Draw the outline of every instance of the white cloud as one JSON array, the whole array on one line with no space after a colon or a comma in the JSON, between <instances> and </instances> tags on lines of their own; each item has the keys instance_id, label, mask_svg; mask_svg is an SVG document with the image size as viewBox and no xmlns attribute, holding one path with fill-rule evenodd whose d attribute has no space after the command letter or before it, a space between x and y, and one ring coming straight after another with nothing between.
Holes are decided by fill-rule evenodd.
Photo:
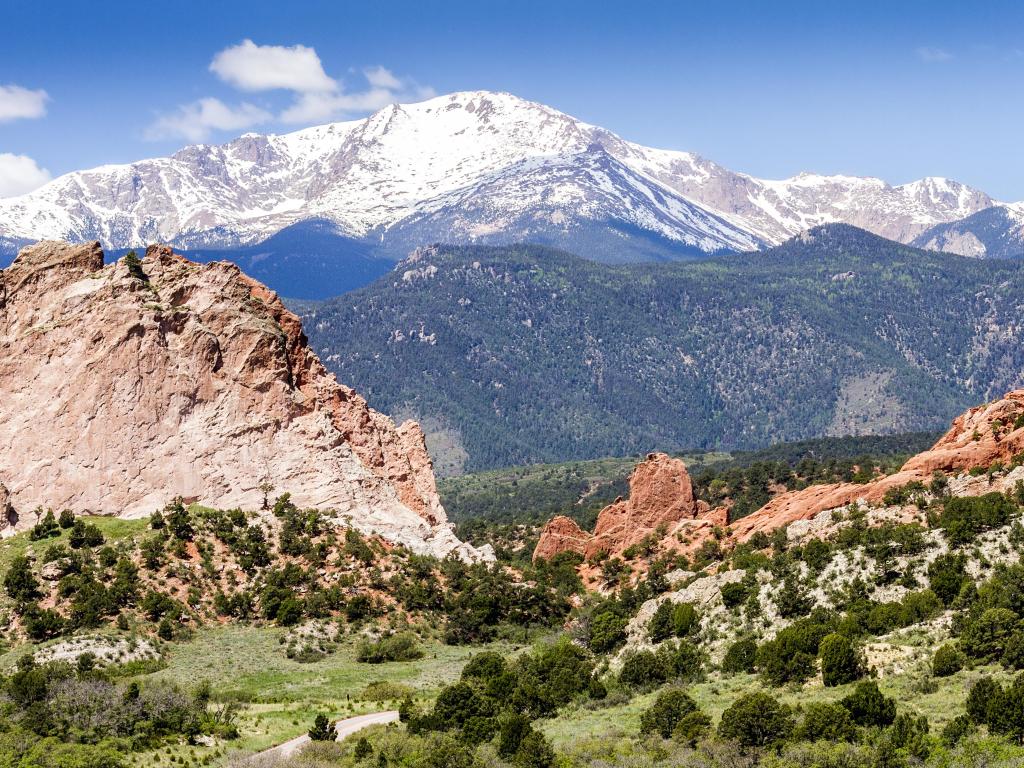
<instances>
[{"instance_id":1,"label":"white cloud","mask_svg":"<svg viewBox=\"0 0 1024 768\"><path fill-rule=\"evenodd\" d=\"M0 198L20 195L31 191L48 182L51 178L50 172L44 168L40 168L34 160L28 156L9 153L0 153Z\"/></svg>"},{"instance_id":2,"label":"white cloud","mask_svg":"<svg viewBox=\"0 0 1024 768\"><path fill-rule=\"evenodd\" d=\"M226 83L240 90L251 92L283 90L291 93L291 102L276 115L247 102L231 108L216 98L209 97L180 107L173 113L161 116L144 132L148 139L184 138L194 142L203 141L215 130L236 131L273 120L293 124L311 124L346 118L377 110L395 102L420 100L433 97L434 90L399 77L385 67L378 65L361 70L366 86L361 90L349 91L342 82L327 75L315 48L300 45L290 46L258 45L247 38L240 44L223 49L213 57L208 69Z\"/></svg>"},{"instance_id":3,"label":"white cloud","mask_svg":"<svg viewBox=\"0 0 1024 768\"><path fill-rule=\"evenodd\" d=\"M40 118L46 114L46 103L50 98L44 90L30 90L14 84L10 85L0 85L0 123L21 119L29 119Z\"/></svg>"},{"instance_id":4,"label":"white cloud","mask_svg":"<svg viewBox=\"0 0 1024 768\"><path fill-rule=\"evenodd\" d=\"M397 90L403 87L402 81L398 78L389 70L382 66L378 66L366 69L364 73L366 78L370 85L376 88L383 88L393 90Z\"/></svg>"},{"instance_id":5,"label":"white cloud","mask_svg":"<svg viewBox=\"0 0 1024 768\"><path fill-rule=\"evenodd\" d=\"M355 92L313 93L298 95L294 103L282 112L279 118L284 122L297 124L321 122L367 112L375 111L393 103L401 101L428 99L436 95L433 89L416 86L404 87L399 82L398 89L382 87L372 87L368 90Z\"/></svg>"},{"instance_id":6,"label":"white cloud","mask_svg":"<svg viewBox=\"0 0 1024 768\"><path fill-rule=\"evenodd\" d=\"M251 40L246 39L241 44L224 49L215 55L209 67L220 79L235 87L245 91L260 91L282 89L303 93L328 92L336 89L337 83L325 73L315 49L301 45L289 47L265 45L257 45Z\"/></svg>"},{"instance_id":7,"label":"white cloud","mask_svg":"<svg viewBox=\"0 0 1024 768\"><path fill-rule=\"evenodd\" d=\"M942 62L951 60L953 56L951 53L941 48L926 46L918 47L915 52L919 59L925 62L930 63Z\"/></svg>"},{"instance_id":8,"label":"white cloud","mask_svg":"<svg viewBox=\"0 0 1024 768\"><path fill-rule=\"evenodd\" d=\"M158 140L172 138L182 138L194 142L204 141L213 130L238 131L269 121L273 116L264 109L248 103L230 106L215 98L204 98L180 107L173 113L159 116L146 130L145 137L150 140Z\"/></svg>"}]
</instances>

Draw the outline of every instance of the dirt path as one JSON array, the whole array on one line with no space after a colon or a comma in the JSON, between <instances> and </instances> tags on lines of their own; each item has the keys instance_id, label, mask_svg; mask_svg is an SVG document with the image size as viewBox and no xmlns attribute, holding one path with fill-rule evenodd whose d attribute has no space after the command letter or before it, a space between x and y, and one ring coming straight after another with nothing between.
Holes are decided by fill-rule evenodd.
<instances>
[{"instance_id":1,"label":"dirt path","mask_svg":"<svg viewBox=\"0 0 1024 768\"><path fill-rule=\"evenodd\" d=\"M396 711L385 711L352 717L340 720L335 723L338 742L369 726L397 722L400 714ZM273 766L277 760L287 758L296 753L301 747L310 742L309 734L304 734L295 738L257 754L250 758L248 764L254 766Z\"/></svg>"}]
</instances>

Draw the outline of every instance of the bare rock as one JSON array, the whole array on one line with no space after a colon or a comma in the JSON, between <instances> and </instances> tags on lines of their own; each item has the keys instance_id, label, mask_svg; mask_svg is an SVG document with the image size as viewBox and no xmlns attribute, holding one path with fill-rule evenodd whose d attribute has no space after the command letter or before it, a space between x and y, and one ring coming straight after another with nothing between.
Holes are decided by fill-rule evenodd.
<instances>
[{"instance_id":1,"label":"bare rock","mask_svg":"<svg viewBox=\"0 0 1024 768\"><path fill-rule=\"evenodd\" d=\"M565 516L560 515L551 519L544 527L533 556L534 560L541 559L550 559L561 552L575 552L581 555L585 555L588 543L593 538L591 534L582 530L575 521Z\"/></svg>"},{"instance_id":2,"label":"bare rock","mask_svg":"<svg viewBox=\"0 0 1024 768\"><path fill-rule=\"evenodd\" d=\"M599 512L593 535L582 531L572 520L562 517L555 518L545 527L534 553L534 558L549 558L563 551L575 551L589 558L602 551L614 556L652 535L660 540L684 527L707 528L709 532L721 517L720 513L710 513L706 505L695 499L691 481L684 462L662 453L651 453L635 467L630 477L630 493L628 499L619 499Z\"/></svg>"},{"instance_id":3,"label":"bare rock","mask_svg":"<svg viewBox=\"0 0 1024 768\"><path fill-rule=\"evenodd\" d=\"M994 403L973 408L955 419L950 429L932 448L909 459L898 473L864 484L845 483L811 486L805 489L781 494L751 515L736 522L732 527L732 536L739 541L745 541L759 531L768 532L798 521L808 520L825 511L841 508L858 501L877 503L883 499L886 491L915 481L928 482L935 471L958 472L978 467L987 468L998 462L1006 463L1013 457L1024 452L1024 426L1014 427L1024 413L1024 390L1015 390Z\"/></svg>"},{"instance_id":4,"label":"bare rock","mask_svg":"<svg viewBox=\"0 0 1024 768\"><path fill-rule=\"evenodd\" d=\"M24 249L0 277L0 398L5 412L0 424L0 475L16 508L52 507L132 517L145 516L177 495L217 507L261 508L261 484L270 483L276 493L290 492L297 505L333 510L336 519L427 554L479 556L455 537L440 502L421 430L413 421L398 427L329 374L309 347L299 319L285 308L277 295L229 263L194 264L163 246L149 247L138 271L122 260L104 267L101 246L45 242Z\"/></svg>"}]
</instances>

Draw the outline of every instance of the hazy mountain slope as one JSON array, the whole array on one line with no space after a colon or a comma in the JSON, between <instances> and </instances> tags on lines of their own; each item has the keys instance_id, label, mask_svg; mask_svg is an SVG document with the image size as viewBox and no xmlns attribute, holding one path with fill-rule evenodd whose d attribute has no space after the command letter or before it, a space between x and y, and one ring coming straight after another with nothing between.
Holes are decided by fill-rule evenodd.
<instances>
[{"instance_id":1,"label":"hazy mountain slope","mask_svg":"<svg viewBox=\"0 0 1024 768\"><path fill-rule=\"evenodd\" d=\"M374 256L371 248L366 242L346 236L332 222L321 219L310 219L289 226L259 244L232 249L201 248L184 252L189 258L202 262L229 260L237 264L247 274L273 287L281 295L298 299L314 299L342 294L368 284L393 268L393 263Z\"/></svg>"},{"instance_id":2,"label":"hazy mountain slope","mask_svg":"<svg viewBox=\"0 0 1024 768\"><path fill-rule=\"evenodd\" d=\"M363 120L318 126L283 135L246 135L221 146L188 146L172 156L66 174L28 195L0 200L0 239L98 239L112 249L168 240L182 248L232 248L259 243L289 225L312 218L334 222L340 235L363 243L375 255L401 259L413 247L436 241L470 243L527 241L569 247L590 258L622 261L670 258L763 248L815 225L841 220L895 239L907 242L934 225L958 220L994 205L990 196L953 181L935 177L894 187L878 179L806 174L779 181L760 180L725 168L691 153L644 147L547 107L505 93L460 92L415 104L389 106Z\"/></svg>"},{"instance_id":3,"label":"hazy mountain slope","mask_svg":"<svg viewBox=\"0 0 1024 768\"><path fill-rule=\"evenodd\" d=\"M737 448L828 434L901 431L939 427L968 404L1020 385L1024 378L1021 318L1024 314L1024 274L1021 263L973 260L908 248L847 226L836 225L816 230L762 254L721 258L688 264L604 266L540 247L445 247L424 250L369 287L323 304L305 316L305 326L325 364L386 412L419 416L467 451L471 468L686 448Z\"/></svg>"},{"instance_id":4,"label":"hazy mountain slope","mask_svg":"<svg viewBox=\"0 0 1024 768\"><path fill-rule=\"evenodd\" d=\"M956 253L967 256L983 258L1024 258L1024 203L1011 206L995 206L984 210L958 221L937 225L927 230L915 239L913 244L919 247Z\"/></svg>"}]
</instances>

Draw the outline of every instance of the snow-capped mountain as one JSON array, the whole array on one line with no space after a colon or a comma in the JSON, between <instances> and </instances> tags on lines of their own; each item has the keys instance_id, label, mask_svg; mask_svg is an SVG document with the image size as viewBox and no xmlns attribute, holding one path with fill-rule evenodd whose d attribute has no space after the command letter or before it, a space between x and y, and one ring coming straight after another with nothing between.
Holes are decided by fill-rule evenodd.
<instances>
[{"instance_id":1,"label":"snow-capped mountain","mask_svg":"<svg viewBox=\"0 0 1024 768\"><path fill-rule=\"evenodd\" d=\"M8 243L43 238L98 239L110 249L166 240L184 248L227 248L258 243L288 226L311 219L332 222L342 237L372 247L375 255L396 258L425 242L501 242L524 240L567 246L598 259L616 261L687 256L762 248L816 225L840 220L907 243L933 226L962 219L996 204L986 194L956 182L935 177L894 187L878 179L804 174L777 182L736 173L691 153L647 148L551 108L504 93L460 92L413 104L389 106L362 120L322 125L283 135L247 134L223 146L191 145L172 156L66 174L25 196L0 200L0 239Z\"/></svg>"}]
</instances>

